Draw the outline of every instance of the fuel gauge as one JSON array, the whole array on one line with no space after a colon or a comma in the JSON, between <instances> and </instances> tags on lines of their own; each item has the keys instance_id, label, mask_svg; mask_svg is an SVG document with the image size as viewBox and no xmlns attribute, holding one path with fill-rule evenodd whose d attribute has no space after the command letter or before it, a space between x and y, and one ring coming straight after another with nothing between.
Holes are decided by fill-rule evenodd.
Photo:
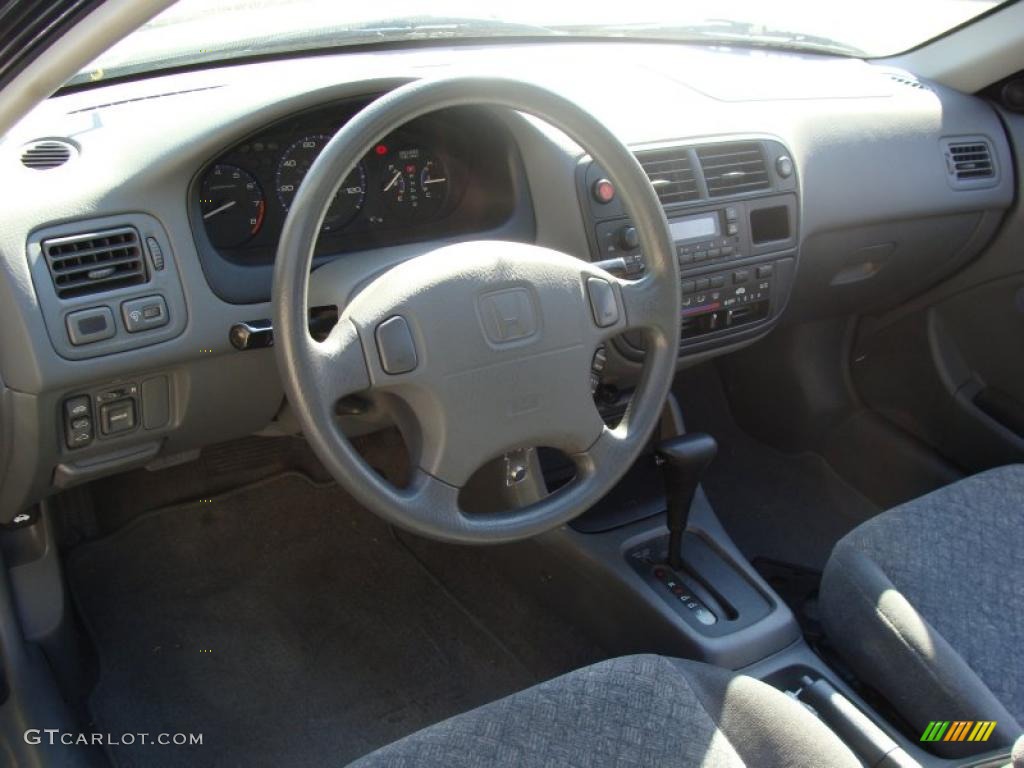
<instances>
[{"instance_id":1,"label":"fuel gauge","mask_svg":"<svg viewBox=\"0 0 1024 768\"><path fill-rule=\"evenodd\" d=\"M398 220L405 222L422 221L436 215L443 205L447 196L448 180L442 164L419 148L411 148L393 152L391 161L385 166L381 179L381 193Z\"/></svg>"}]
</instances>

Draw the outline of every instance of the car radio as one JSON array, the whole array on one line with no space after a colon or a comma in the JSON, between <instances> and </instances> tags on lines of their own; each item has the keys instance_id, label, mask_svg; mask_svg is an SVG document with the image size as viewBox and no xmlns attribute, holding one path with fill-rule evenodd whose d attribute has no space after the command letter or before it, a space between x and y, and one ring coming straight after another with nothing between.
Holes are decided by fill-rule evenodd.
<instances>
[{"instance_id":1,"label":"car radio","mask_svg":"<svg viewBox=\"0 0 1024 768\"><path fill-rule=\"evenodd\" d=\"M795 199L791 197L774 197L753 201L739 201L718 207L684 215L669 215L668 222L680 267L683 271L703 267L710 263L746 258L787 248L796 243L792 223L795 216ZM643 271L643 261L636 231L627 218L596 223L595 231L600 259L623 258L629 274L634 275Z\"/></svg>"}]
</instances>

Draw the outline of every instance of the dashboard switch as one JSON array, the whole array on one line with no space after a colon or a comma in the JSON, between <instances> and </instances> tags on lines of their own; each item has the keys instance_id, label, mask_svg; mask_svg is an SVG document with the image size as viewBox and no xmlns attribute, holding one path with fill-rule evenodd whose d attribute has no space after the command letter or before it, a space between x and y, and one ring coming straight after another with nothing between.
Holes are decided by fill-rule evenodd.
<instances>
[{"instance_id":1,"label":"dashboard switch","mask_svg":"<svg viewBox=\"0 0 1024 768\"><path fill-rule=\"evenodd\" d=\"M638 233L635 227L627 225L621 228L618 233L618 245L624 250L635 250L639 245L639 238Z\"/></svg>"},{"instance_id":2,"label":"dashboard switch","mask_svg":"<svg viewBox=\"0 0 1024 768\"><path fill-rule=\"evenodd\" d=\"M126 399L100 406L100 420L101 430L104 435L112 435L130 431L136 427L136 413L134 400Z\"/></svg>"},{"instance_id":3,"label":"dashboard switch","mask_svg":"<svg viewBox=\"0 0 1024 768\"><path fill-rule=\"evenodd\" d=\"M125 327L129 333L134 333L154 329L168 324L169 320L166 304L162 296L156 295L130 300L122 303L121 310Z\"/></svg>"},{"instance_id":4,"label":"dashboard switch","mask_svg":"<svg viewBox=\"0 0 1024 768\"><path fill-rule=\"evenodd\" d=\"M601 204L605 204L609 203L615 198L616 192L614 185L607 179L603 178L596 181L593 186L592 191L593 196L596 201Z\"/></svg>"},{"instance_id":5,"label":"dashboard switch","mask_svg":"<svg viewBox=\"0 0 1024 768\"><path fill-rule=\"evenodd\" d=\"M93 438L92 410L90 398L87 394L66 399L64 403L64 414L65 438L68 448L79 448L89 444Z\"/></svg>"},{"instance_id":6,"label":"dashboard switch","mask_svg":"<svg viewBox=\"0 0 1024 768\"><path fill-rule=\"evenodd\" d=\"M111 310L105 306L100 306L69 313L66 318L66 325L69 339L73 345L79 346L111 338L115 335L116 329Z\"/></svg>"},{"instance_id":7,"label":"dashboard switch","mask_svg":"<svg viewBox=\"0 0 1024 768\"><path fill-rule=\"evenodd\" d=\"M375 334L381 365L386 373L394 375L406 373L415 369L418 363L414 342L408 323L404 317L397 315L384 321L378 325Z\"/></svg>"}]
</instances>

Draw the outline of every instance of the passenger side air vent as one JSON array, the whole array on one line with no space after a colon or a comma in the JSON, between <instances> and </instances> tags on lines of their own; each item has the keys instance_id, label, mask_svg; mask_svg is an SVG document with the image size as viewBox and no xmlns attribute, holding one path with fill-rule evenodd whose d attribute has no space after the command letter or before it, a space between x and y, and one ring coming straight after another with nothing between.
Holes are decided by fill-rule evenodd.
<instances>
[{"instance_id":1,"label":"passenger side air vent","mask_svg":"<svg viewBox=\"0 0 1024 768\"><path fill-rule=\"evenodd\" d=\"M955 187L988 186L995 182L996 171L992 156L991 148L987 140L980 138L963 140L944 140L945 156L950 183Z\"/></svg>"},{"instance_id":2,"label":"passenger side air vent","mask_svg":"<svg viewBox=\"0 0 1024 768\"><path fill-rule=\"evenodd\" d=\"M637 154L637 158L650 180L663 206L687 202L699 199L700 195L695 172L692 166L690 151L684 148L675 147L664 149L647 151Z\"/></svg>"},{"instance_id":3,"label":"passenger side air vent","mask_svg":"<svg viewBox=\"0 0 1024 768\"><path fill-rule=\"evenodd\" d=\"M71 144L62 141L52 140L40 140L28 144L24 147L21 157L22 164L29 168L40 170L44 170L61 166L71 158L74 148Z\"/></svg>"},{"instance_id":4,"label":"passenger side air vent","mask_svg":"<svg viewBox=\"0 0 1024 768\"><path fill-rule=\"evenodd\" d=\"M755 142L733 142L729 143L705 145L697 148L697 152L711 198L756 191L770 188L771 184L760 143Z\"/></svg>"},{"instance_id":5,"label":"passenger side air vent","mask_svg":"<svg viewBox=\"0 0 1024 768\"><path fill-rule=\"evenodd\" d=\"M147 281L146 270L138 233L132 226L93 233L51 238L43 241L41 245L58 297L65 299L142 284Z\"/></svg>"}]
</instances>

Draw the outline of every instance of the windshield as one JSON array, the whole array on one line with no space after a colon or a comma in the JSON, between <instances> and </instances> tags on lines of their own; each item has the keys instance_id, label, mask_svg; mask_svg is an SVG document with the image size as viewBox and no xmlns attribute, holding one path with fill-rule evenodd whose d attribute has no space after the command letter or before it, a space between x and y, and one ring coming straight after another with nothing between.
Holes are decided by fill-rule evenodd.
<instances>
[{"instance_id":1,"label":"windshield","mask_svg":"<svg viewBox=\"0 0 1024 768\"><path fill-rule=\"evenodd\" d=\"M181 0L103 54L69 83L74 84L179 66L298 51L406 41L583 36L726 43L818 51L853 56L873 57L890 55L918 45L1001 4L996 0L861 0L834 4L820 0L717 0L713 3L655 0L597 3L592 0L416 0L375 0L360 4L338 0Z\"/></svg>"}]
</instances>

